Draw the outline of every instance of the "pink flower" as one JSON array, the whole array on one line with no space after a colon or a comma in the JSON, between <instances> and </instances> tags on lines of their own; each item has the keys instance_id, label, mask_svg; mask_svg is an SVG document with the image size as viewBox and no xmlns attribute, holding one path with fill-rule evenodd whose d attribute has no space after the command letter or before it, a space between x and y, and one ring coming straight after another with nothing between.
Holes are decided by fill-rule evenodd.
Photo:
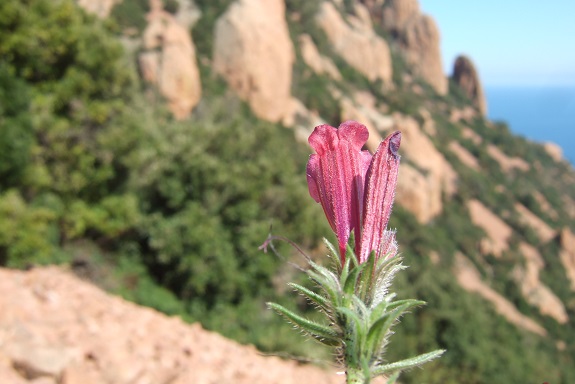
<instances>
[{"instance_id":1,"label":"pink flower","mask_svg":"<svg viewBox=\"0 0 575 384\"><path fill-rule=\"evenodd\" d=\"M355 251L360 263L365 262L373 250L378 256L387 255L393 256L397 251L394 232L386 230L394 200L400 157L397 152L401 141L401 132L396 132L387 137L380 145L373 156L367 151L361 150L369 135L367 128L363 125L354 121L348 121L341 124L339 129L326 125L317 126L307 141L317 153L311 155L307 167L307 178L310 195L321 204L328 220L337 237L342 263L345 259L346 246L353 230L355 241Z\"/></svg>"}]
</instances>

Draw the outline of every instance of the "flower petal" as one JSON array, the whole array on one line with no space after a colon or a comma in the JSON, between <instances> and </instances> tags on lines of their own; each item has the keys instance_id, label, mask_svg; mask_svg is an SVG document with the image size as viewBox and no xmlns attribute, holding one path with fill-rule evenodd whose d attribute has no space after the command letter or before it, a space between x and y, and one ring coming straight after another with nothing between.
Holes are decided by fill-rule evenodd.
<instances>
[{"instance_id":1,"label":"flower petal","mask_svg":"<svg viewBox=\"0 0 575 384\"><path fill-rule=\"evenodd\" d=\"M400 158L398 151L401 140L401 133L397 131L388 136L380 145L372 160L366 175L364 198L364 206L362 222L362 230L359 257L359 263L365 262L372 251L376 251L378 256L382 256L382 251L389 252L394 246L394 236L384 235L389 220L395 195Z\"/></svg>"},{"instance_id":2,"label":"flower petal","mask_svg":"<svg viewBox=\"0 0 575 384\"><path fill-rule=\"evenodd\" d=\"M339 125L338 132L339 139L348 142L353 150L360 151L365 143L367 142L369 135L369 131L364 125L359 123L355 121L347 121Z\"/></svg>"},{"instance_id":3,"label":"flower petal","mask_svg":"<svg viewBox=\"0 0 575 384\"><path fill-rule=\"evenodd\" d=\"M365 175L371 156L367 151L360 151L369 134L365 126L355 122L347 122L340 125L340 129L325 125L316 127L308 140L311 146L316 150L316 154L310 157L307 168L307 177L310 194L315 200L321 203L327 218L338 239L340 254L343 260L351 231L355 231L357 237L360 232L361 216L363 209L363 192Z\"/></svg>"},{"instance_id":4,"label":"flower petal","mask_svg":"<svg viewBox=\"0 0 575 384\"><path fill-rule=\"evenodd\" d=\"M316 127L308 139L309 144L316 152L321 157L326 151L330 150L334 150L339 142L339 137L338 137L336 128L330 126L326 124Z\"/></svg>"}]
</instances>

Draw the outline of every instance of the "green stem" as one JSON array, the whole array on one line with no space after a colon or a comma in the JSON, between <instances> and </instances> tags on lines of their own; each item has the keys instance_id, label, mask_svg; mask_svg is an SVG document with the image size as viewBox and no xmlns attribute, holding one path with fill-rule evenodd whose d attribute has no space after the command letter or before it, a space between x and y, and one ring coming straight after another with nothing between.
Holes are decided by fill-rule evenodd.
<instances>
[{"instance_id":1,"label":"green stem","mask_svg":"<svg viewBox=\"0 0 575 384\"><path fill-rule=\"evenodd\" d=\"M363 369L348 367L346 373L347 380L346 381L347 384L368 384L370 383L370 379L369 377L365 377Z\"/></svg>"},{"instance_id":2,"label":"green stem","mask_svg":"<svg viewBox=\"0 0 575 384\"><path fill-rule=\"evenodd\" d=\"M347 324L346 341L344 344L344 355L346 371L346 384L370 384L370 374L369 370L364 369L361 359L361 355L354 347L358 341L353 339L357 337L356 333L350 330L354 325L350 322Z\"/></svg>"}]
</instances>

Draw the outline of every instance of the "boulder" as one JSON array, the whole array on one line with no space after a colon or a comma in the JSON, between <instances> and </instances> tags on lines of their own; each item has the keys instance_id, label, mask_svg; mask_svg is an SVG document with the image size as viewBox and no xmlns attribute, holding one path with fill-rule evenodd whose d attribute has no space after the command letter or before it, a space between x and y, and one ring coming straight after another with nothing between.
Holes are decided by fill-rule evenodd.
<instances>
[{"instance_id":1,"label":"boulder","mask_svg":"<svg viewBox=\"0 0 575 384\"><path fill-rule=\"evenodd\" d=\"M237 384L262 383L294 384L299 383L335 384L343 382L333 369L326 370L273 356L265 356L252 346L245 346L203 329L199 324L186 324L181 319L167 316L149 308L141 307L105 293L95 286L79 279L67 271L56 266L22 271L0 269L0 383L13 384L36 383L40 384L159 383L233 383Z\"/></svg>"},{"instance_id":2,"label":"boulder","mask_svg":"<svg viewBox=\"0 0 575 384\"><path fill-rule=\"evenodd\" d=\"M561 162L563 159L563 151L561 147L557 144L553 142L546 142L544 143L543 144L543 148L552 159L557 162Z\"/></svg>"},{"instance_id":3,"label":"boulder","mask_svg":"<svg viewBox=\"0 0 575 384\"><path fill-rule=\"evenodd\" d=\"M482 85L480 81L478 73L471 59L465 56L459 56L455 61L453 69L452 78L457 85L462 89L464 93L478 109L483 116L487 116L487 104Z\"/></svg>"},{"instance_id":4,"label":"boulder","mask_svg":"<svg viewBox=\"0 0 575 384\"><path fill-rule=\"evenodd\" d=\"M371 81L380 80L389 85L392 80L392 63L389 47L383 38L379 37L374 31L364 9L359 4L355 7L363 10L356 10L357 17L349 16L347 21L343 19L340 13L331 2L324 1L321 5L315 21L326 34L335 52L352 67L367 77Z\"/></svg>"},{"instance_id":5,"label":"boulder","mask_svg":"<svg viewBox=\"0 0 575 384\"><path fill-rule=\"evenodd\" d=\"M222 76L241 99L246 100L257 117L270 121L275 122L285 117L287 106L291 98L291 91L292 68L295 56L285 16L285 5L283 0L236 0L216 22L214 37L213 69Z\"/></svg>"},{"instance_id":6,"label":"boulder","mask_svg":"<svg viewBox=\"0 0 575 384\"><path fill-rule=\"evenodd\" d=\"M378 22L380 22L382 18L382 7L385 2L385 0L359 0L359 3L363 4L365 7L369 12L371 16L371 18Z\"/></svg>"},{"instance_id":7,"label":"boulder","mask_svg":"<svg viewBox=\"0 0 575 384\"><path fill-rule=\"evenodd\" d=\"M430 16L422 14L411 19L407 24L400 39L401 45L408 63L412 66L414 73L422 78L432 86L438 94L443 95L447 94L448 88L448 84L447 79L443 72L442 62L440 48L440 35L439 30L435 22Z\"/></svg>"},{"instance_id":8,"label":"boulder","mask_svg":"<svg viewBox=\"0 0 575 384\"><path fill-rule=\"evenodd\" d=\"M169 109L177 119L187 118L201 98L201 84L194 46L188 30L177 22L174 16L164 11L160 8L153 8L148 15L148 23L143 35L143 51L139 57L139 64L141 73L144 80L158 88L159 92L167 101Z\"/></svg>"},{"instance_id":9,"label":"boulder","mask_svg":"<svg viewBox=\"0 0 575 384\"><path fill-rule=\"evenodd\" d=\"M417 17L421 14L418 0L387 0L382 11L383 20L382 21L384 27L394 35L400 35L405 29L410 20Z\"/></svg>"},{"instance_id":10,"label":"boulder","mask_svg":"<svg viewBox=\"0 0 575 384\"><path fill-rule=\"evenodd\" d=\"M395 38L404 57L415 75L419 76L433 87L438 94L447 95L448 87L447 79L443 72L440 48L440 35L439 30L435 22L431 17L420 12L418 0L390 0L384 4L382 26Z\"/></svg>"}]
</instances>

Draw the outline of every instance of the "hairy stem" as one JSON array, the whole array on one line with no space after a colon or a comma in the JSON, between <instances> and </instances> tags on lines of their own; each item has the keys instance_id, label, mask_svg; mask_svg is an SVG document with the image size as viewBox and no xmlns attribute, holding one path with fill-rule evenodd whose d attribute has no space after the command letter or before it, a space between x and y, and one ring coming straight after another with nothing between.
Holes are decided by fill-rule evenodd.
<instances>
[{"instance_id":1,"label":"hairy stem","mask_svg":"<svg viewBox=\"0 0 575 384\"><path fill-rule=\"evenodd\" d=\"M347 366L346 376L347 380L346 381L347 384L368 384L370 383L370 379L369 377L365 377L365 373L364 372L361 368L351 367Z\"/></svg>"}]
</instances>

